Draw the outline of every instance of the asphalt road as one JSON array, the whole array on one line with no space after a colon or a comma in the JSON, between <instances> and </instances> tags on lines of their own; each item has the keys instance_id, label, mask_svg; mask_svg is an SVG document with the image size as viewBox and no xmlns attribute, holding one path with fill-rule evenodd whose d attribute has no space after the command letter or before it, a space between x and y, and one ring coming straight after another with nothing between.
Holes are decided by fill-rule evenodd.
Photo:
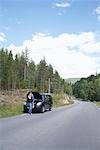
<instances>
[{"instance_id":1,"label":"asphalt road","mask_svg":"<svg viewBox=\"0 0 100 150\"><path fill-rule=\"evenodd\" d=\"M82 103L75 103L75 104L71 106L54 109L50 112L47 112L43 114L31 114L33 115L26 114L14 117L2 119L0 119L0 150L100 150L100 110L93 104L85 102L80 102Z\"/></svg>"}]
</instances>

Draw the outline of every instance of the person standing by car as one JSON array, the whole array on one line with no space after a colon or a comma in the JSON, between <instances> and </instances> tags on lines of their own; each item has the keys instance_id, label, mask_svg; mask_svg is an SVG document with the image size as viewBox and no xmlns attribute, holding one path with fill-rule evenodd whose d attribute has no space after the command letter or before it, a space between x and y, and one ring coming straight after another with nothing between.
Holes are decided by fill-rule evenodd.
<instances>
[{"instance_id":1,"label":"person standing by car","mask_svg":"<svg viewBox=\"0 0 100 150\"><path fill-rule=\"evenodd\" d=\"M29 114L33 113L32 112L32 109L34 100L34 96L32 92L28 92L27 96L27 100L29 104Z\"/></svg>"}]
</instances>

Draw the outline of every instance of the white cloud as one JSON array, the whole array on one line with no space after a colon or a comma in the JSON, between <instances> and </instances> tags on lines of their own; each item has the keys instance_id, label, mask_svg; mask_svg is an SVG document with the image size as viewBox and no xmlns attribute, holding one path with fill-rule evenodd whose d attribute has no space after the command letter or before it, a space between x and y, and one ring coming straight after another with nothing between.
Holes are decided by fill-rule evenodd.
<instances>
[{"instance_id":1,"label":"white cloud","mask_svg":"<svg viewBox=\"0 0 100 150\"><path fill-rule=\"evenodd\" d=\"M0 35L0 43L3 42L7 41L6 36L5 34L1 32Z\"/></svg>"},{"instance_id":2,"label":"white cloud","mask_svg":"<svg viewBox=\"0 0 100 150\"><path fill-rule=\"evenodd\" d=\"M69 2L63 1L61 2L55 3L57 2L53 3L52 4L52 8L54 8L58 9L58 15L61 16L66 13L67 7L68 9L71 5Z\"/></svg>"},{"instance_id":3,"label":"white cloud","mask_svg":"<svg viewBox=\"0 0 100 150\"><path fill-rule=\"evenodd\" d=\"M100 22L100 6L98 6L95 11L97 16L97 18Z\"/></svg>"},{"instance_id":4,"label":"white cloud","mask_svg":"<svg viewBox=\"0 0 100 150\"><path fill-rule=\"evenodd\" d=\"M70 3L66 2L62 2L60 3L55 3L54 2L53 7L61 8L65 8L70 7Z\"/></svg>"},{"instance_id":5,"label":"white cloud","mask_svg":"<svg viewBox=\"0 0 100 150\"><path fill-rule=\"evenodd\" d=\"M100 15L100 6L96 8L96 13Z\"/></svg>"},{"instance_id":6,"label":"white cloud","mask_svg":"<svg viewBox=\"0 0 100 150\"><path fill-rule=\"evenodd\" d=\"M94 33L90 32L86 32L88 33L73 34L69 34L65 33L60 35L56 37L51 36L50 34L46 35L42 33L38 33L34 35L33 36L31 40L25 40L21 46L16 46L13 44L11 44L8 48L8 49L12 50L14 54L18 53L25 49L26 46L29 49L30 57L31 58L37 63L44 57L46 58L47 63L51 63L55 69L57 69L60 74L63 78L74 77L85 77L96 72L96 69L100 67L100 61L97 61L98 58L94 57L89 54L92 54L100 51L100 41L98 42Z\"/></svg>"}]
</instances>

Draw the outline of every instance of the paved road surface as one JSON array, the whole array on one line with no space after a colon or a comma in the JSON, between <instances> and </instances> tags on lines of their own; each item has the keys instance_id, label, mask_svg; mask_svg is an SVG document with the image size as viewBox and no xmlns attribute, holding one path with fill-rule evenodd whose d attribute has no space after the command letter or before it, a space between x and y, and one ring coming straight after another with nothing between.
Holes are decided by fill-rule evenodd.
<instances>
[{"instance_id":1,"label":"paved road surface","mask_svg":"<svg viewBox=\"0 0 100 150\"><path fill-rule=\"evenodd\" d=\"M47 112L43 114L33 114L31 115L27 114L19 116L4 119L0 119L0 150L100 150L100 110L93 104L85 102L80 102L82 103L76 103L72 106L64 107L55 109L51 112Z\"/></svg>"}]
</instances>

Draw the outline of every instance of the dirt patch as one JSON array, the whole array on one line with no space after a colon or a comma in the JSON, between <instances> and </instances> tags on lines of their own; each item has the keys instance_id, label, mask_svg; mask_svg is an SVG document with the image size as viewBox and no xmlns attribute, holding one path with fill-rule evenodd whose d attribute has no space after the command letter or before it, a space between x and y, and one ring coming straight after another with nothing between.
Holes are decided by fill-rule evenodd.
<instances>
[{"instance_id":1,"label":"dirt patch","mask_svg":"<svg viewBox=\"0 0 100 150\"><path fill-rule=\"evenodd\" d=\"M25 101L26 99L26 95L29 90L28 90L24 89L26 90L22 90L10 91L0 91L0 106L5 105L10 105L13 104L11 105L18 104L19 104Z\"/></svg>"}]
</instances>

